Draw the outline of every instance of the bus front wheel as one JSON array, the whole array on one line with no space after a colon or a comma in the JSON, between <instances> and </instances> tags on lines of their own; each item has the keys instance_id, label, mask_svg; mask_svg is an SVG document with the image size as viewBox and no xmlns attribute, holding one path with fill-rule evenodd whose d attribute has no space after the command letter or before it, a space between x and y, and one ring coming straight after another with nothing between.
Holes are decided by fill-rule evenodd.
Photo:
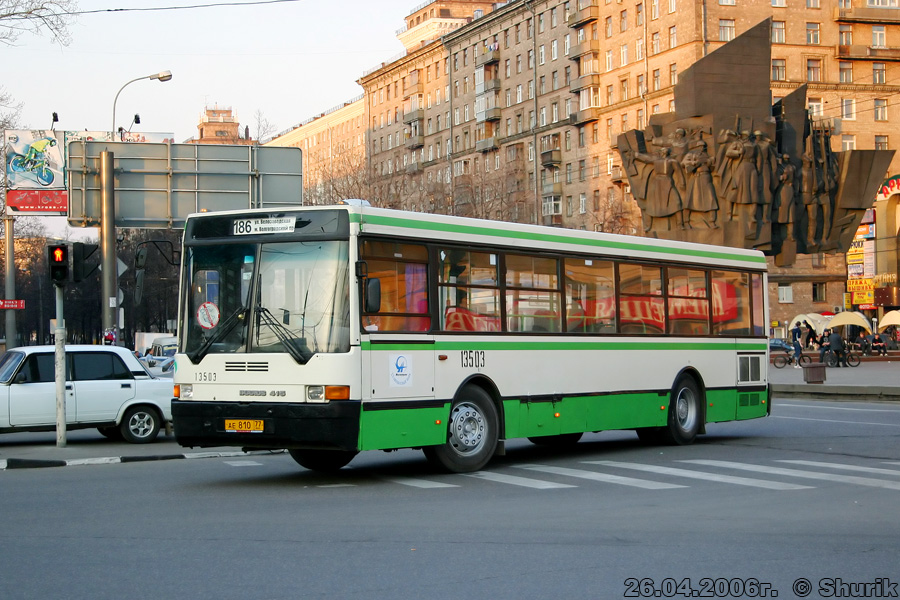
<instances>
[{"instance_id":1,"label":"bus front wheel","mask_svg":"<svg viewBox=\"0 0 900 600\"><path fill-rule=\"evenodd\" d=\"M459 473L476 471L485 466L494 454L499 438L499 419L495 405L487 392L477 386L466 386L452 404L449 418L447 440L443 445L424 447L423 451L429 462L448 472Z\"/></svg>"},{"instance_id":2,"label":"bus front wheel","mask_svg":"<svg viewBox=\"0 0 900 600\"><path fill-rule=\"evenodd\" d=\"M305 449L290 449L289 453L296 462L303 467L310 470L320 472L334 472L339 470L348 464L356 455L357 451L331 450Z\"/></svg>"}]
</instances>

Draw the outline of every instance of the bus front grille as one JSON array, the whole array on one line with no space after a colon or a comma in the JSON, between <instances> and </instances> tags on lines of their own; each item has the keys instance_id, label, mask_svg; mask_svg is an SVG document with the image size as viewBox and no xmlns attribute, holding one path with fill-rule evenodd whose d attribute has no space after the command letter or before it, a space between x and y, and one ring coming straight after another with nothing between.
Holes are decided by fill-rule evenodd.
<instances>
[{"instance_id":1,"label":"bus front grille","mask_svg":"<svg viewBox=\"0 0 900 600\"><path fill-rule=\"evenodd\" d=\"M268 372L268 363L264 362L231 361L225 363L225 372Z\"/></svg>"}]
</instances>

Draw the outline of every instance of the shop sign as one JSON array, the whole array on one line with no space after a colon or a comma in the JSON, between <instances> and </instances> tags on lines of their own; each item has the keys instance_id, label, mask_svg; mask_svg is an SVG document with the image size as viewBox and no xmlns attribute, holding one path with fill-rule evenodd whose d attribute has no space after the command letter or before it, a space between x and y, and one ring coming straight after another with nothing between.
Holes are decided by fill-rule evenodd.
<instances>
[{"instance_id":1,"label":"shop sign","mask_svg":"<svg viewBox=\"0 0 900 600\"><path fill-rule=\"evenodd\" d=\"M874 290L874 279L864 278L862 279L847 280L847 291L852 292L862 292Z\"/></svg>"}]
</instances>

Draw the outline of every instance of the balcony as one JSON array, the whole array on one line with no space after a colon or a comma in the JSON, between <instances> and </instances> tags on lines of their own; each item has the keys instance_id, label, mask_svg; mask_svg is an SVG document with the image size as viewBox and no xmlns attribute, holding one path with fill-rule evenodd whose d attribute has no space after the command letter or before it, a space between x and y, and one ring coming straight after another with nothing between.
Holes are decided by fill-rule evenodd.
<instances>
[{"instance_id":1,"label":"balcony","mask_svg":"<svg viewBox=\"0 0 900 600\"><path fill-rule=\"evenodd\" d=\"M408 149L414 149L422 147L424 144L424 135L412 135L405 141L405 147Z\"/></svg>"},{"instance_id":2,"label":"balcony","mask_svg":"<svg viewBox=\"0 0 900 600\"><path fill-rule=\"evenodd\" d=\"M627 181L627 178L622 167L618 165L612 167L610 176L612 181L615 183L621 183Z\"/></svg>"},{"instance_id":3,"label":"balcony","mask_svg":"<svg viewBox=\"0 0 900 600\"><path fill-rule=\"evenodd\" d=\"M842 22L893 23L900 23L900 12L897 8L879 7L866 7L840 8L836 7L834 10L834 20Z\"/></svg>"},{"instance_id":4,"label":"balcony","mask_svg":"<svg viewBox=\"0 0 900 600\"><path fill-rule=\"evenodd\" d=\"M499 62L500 58L500 53L499 49L496 50L486 51L476 57L475 64L476 68L484 65Z\"/></svg>"},{"instance_id":5,"label":"balcony","mask_svg":"<svg viewBox=\"0 0 900 600\"><path fill-rule=\"evenodd\" d=\"M476 113L476 122L491 121L496 121L501 119L501 108L496 107L486 109L483 113Z\"/></svg>"},{"instance_id":6,"label":"balcony","mask_svg":"<svg viewBox=\"0 0 900 600\"><path fill-rule=\"evenodd\" d=\"M584 89L591 87L600 88L601 86L601 75L596 73L590 73L574 79L570 85L570 91L573 93L577 93Z\"/></svg>"},{"instance_id":7,"label":"balcony","mask_svg":"<svg viewBox=\"0 0 900 600\"><path fill-rule=\"evenodd\" d=\"M568 18L567 25L571 28L577 28L596 20L599 18L600 7L594 3L579 10L573 11Z\"/></svg>"},{"instance_id":8,"label":"balcony","mask_svg":"<svg viewBox=\"0 0 900 600\"><path fill-rule=\"evenodd\" d=\"M836 53L836 58L843 59L850 59L888 61L900 61L900 47L878 47L862 45L838 45Z\"/></svg>"},{"instance_id":9,"label":"balcony","mask_svg":"<svg viewBox=\"0 0 900 600\"><path fill-rule=\"evenodd\" d=\"M575 45L570 48L569 59L575 61L579 61L581 56L593 52L597 53L599 55L601 51L599 40L585 40L585 41Z\"/></svg>"},{"instance_id":10,"label":"balcony","mask_svg":"<svg viewBox=\"0 0 900 600\"><path fill-rule=\"evenodd\" d=\"M487 152L499 149L498 138L496 137L485 138L485 139L476 141L475 149L479 152Z\"/></svg>"},{"instance_id":11,"label":"balcony","mask_svg":"<svg viewBox=\"0 0 900 600\"><path fill-rule=\"evenodd\" d=\"M403 121L406 125L415 121L424 119L424 109L415 109L405 113L403 117Z\"/></svg>"},{"instance_id":12,"label":"balcony","mask_svg":"<svg viewBox=\"0 0 900 600\"><path fill-rule=\"evenodd\" d=\"M557 166L561 164L561 149L550 149L552 150L541 151L541 163L543 167L548 167Z\"/></svg>"},{"instance_id":13,"label":"balcony","mask_svg":"<svg viewBox=\"0 0 900 600\"><path fill-rule=\"evenodd\" d=\"M580 110L573 115L573 125L580 125L599 120L602 108L598 107L592 107L584 110Z\"/></svg>"},{"instance_id":14,"label":"balcony","mask_svg":"<svg viewBox=\"0 0 900 600\"><path fill-rule=\"evenodd\" d=\"M563 222L561 213L556 213L549 215L542 215L542 224L545 226L555 226L557 227L562 226Z\"/></svg>"},{"instance_id":15,"label":"balcony","mask_svg":"<svg viewBox=\"0 0 900 600\"><path fill-rule=\"evenodd\" d=\"M542 185L542 196L545 197L551 196L558 197L562 197L563 188L563 184L559 182L547 182Z\"/></svg>"},{"instance_id":16,"label":"balcony","mask_svg":"<svg viewBox=\"0 0 900 600\"><path fill-rule=\"evenodd\" d=\"M411 162L406 167L406 174L414 174L422 171L423 167L422 163L416 162Z\"/></svg>"},{"instance_id":17,"label":"balcony","mask_svg":"<svg viewBox=\"0 0 900 600\"><path fill-rule=\"evenodd\" d=\"M501 80L498 78L491 78L484 81L483 93L487 93L496 92L501 89Z\"/></svg>"},{"instance_id":18,"label":"balcony","mask_svg":"<svg viewBox=\"0 0 900 600\"><path fill-rule=\"evenodd\" d=\"M414 78L408 79L403 89L404 99L414 95L421 94L424 92L424 84L420 78Z\"/></svg>"}]
</instances>

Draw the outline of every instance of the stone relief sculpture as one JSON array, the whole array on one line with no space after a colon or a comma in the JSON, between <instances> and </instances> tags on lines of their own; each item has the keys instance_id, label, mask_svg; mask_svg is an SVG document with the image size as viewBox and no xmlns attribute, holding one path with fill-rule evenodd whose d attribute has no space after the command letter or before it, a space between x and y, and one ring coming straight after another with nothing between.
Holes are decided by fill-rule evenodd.
<instances>
[{"instance_id":1,"label":"stone relief sculpture","mask_svg":"<svg viewBox=\"0 0 900 600\"><path fill-rule=\"evenodd\" d=\"M647 128L623 133L618 138L618 151L633 194L641 210L645 235L758 249L774 257L780 266L792 264L797 253L846 251L866 208L871 206L894 151L857 150L837 153L830 146L836 123L822 119L812 120L807 113L805 84L772 105L769 76L770 58L769 19L703 58L682 74L675 88L675 112L651 117Z\"/></svg>"}]
</instances>

